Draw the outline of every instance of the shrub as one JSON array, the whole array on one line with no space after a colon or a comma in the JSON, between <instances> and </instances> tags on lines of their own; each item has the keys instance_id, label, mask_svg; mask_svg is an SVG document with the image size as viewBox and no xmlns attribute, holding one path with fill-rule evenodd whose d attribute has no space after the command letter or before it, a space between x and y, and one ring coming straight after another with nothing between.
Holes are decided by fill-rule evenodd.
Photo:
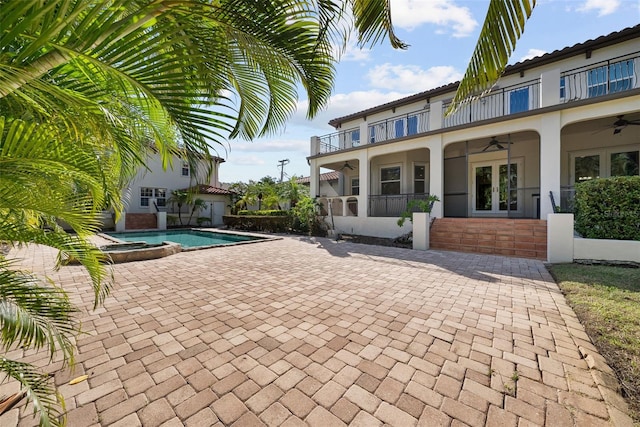
<instances>
[{"instance_id":1,"label":"shrub","mask_svg":"<svg viewBox=\"0 0 640 427\"><path fill-rule=\"evenodd\" d=\"M277 232L286 232L290 229L291 218L287 216L279 215L274 216L254 215L224 215L223 220L224 224L230 228L248 231Z\"/></svg>"},{"instance_id":2,"label":"shrub","mask_svg":"<svg viewBox=\"0 0 640 427\"><path fill-rule=\"evenodd\" d=\"M280 210L240 210L237 215L246 216L287 216L289 211Z\"/></svg>"},{"instance_id":3,"label":"shrub","mask_svg":"<svg viewBox=\"0 0 640 427\"><path fill-rule=\"evenodd\" d=\"M640 240L640 176L632 177L615 177L603 179L597 179L581 183L576 185L575 206L575 228L583 237L599 239L634 240Z\"/></svg>"}]
</instances>

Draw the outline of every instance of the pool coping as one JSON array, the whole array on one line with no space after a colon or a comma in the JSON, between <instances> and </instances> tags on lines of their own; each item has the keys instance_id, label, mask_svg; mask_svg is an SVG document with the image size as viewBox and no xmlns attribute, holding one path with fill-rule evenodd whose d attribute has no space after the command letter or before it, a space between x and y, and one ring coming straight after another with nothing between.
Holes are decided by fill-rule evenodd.
<instances>
[{"instance_id":1,"label":"pool coping","mask_svg":"<svg viewBox=\"0 0 640 427\"><path fill-rule=\"evenodd\" d=\"M213 228L181 228L174 230L179 231L189 231L189 230L214 233L246 236L251 237L255 237L258 239L224 244L209 245L185 248L178 243L170 241L163 241L162 245L148 248L140 248L128 250L108 251L103 251L110 259L112 263L120 263L149 260L161 258L181 252L186 252L199 250L233 246L247 244L257 243L282 239L282 237L246 232L230 231ZM106 233L102 232L97 235L113 243L134 243L115 238ZM172 230L145 229L147 230L125 230L125 232L171 231Z\"/></svg>"}]
</instances>

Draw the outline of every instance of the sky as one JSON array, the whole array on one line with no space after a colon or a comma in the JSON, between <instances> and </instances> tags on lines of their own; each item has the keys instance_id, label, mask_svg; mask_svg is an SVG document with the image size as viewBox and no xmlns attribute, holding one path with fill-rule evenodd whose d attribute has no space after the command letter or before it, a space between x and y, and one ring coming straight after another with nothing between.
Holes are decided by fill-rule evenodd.
<instances>
[{"instance_id":1,"label":"sky","mask_svg":"<svg viewBox=\"0 0 640 427\"><path fill-rule=\"evenodd\" d=\"M285 179L294 176L308 176L310 172L306 159L309 155L311 137L326 135L337 131L328 124L329 120L359 111L459 80L464 73L478 37L488 6L487 0L391 0L392 19L398 37L411 46L406 50L394 50L387 42L361 50L351 43L338 65L333 93L327 107L312 120L306 120L306 94L301 90L297 110L278 134L252 141L230 140L226 152L220 149L217 153L227 161L220 167L219 180L225 183L254 180L267 176L281 178L280 160L287 160L283 175ZM539 0L509 62L511 64L620 30L640 23L640 0Z\"/></svg>"}]
</instances>

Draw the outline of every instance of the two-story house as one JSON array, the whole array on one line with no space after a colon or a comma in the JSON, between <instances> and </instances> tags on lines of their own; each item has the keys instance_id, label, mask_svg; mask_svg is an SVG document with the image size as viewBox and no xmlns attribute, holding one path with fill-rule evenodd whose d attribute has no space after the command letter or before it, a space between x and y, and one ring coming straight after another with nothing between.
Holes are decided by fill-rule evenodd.
<instances>
[{"instance_id":1,"label":"two-story house","mask_svg":"<svg viewBox=\"0 0 640 427\"><path fill-rule=\"evenodd\" d=\"M639 174L640 144L640 29L640 25L508 66L490 93L465 105L451 115L445 114L458 85L454 83L331 120L330 124L338 131L329 135L311 138L310 168L310 189L323 205L330 205L336 232L394 238L410 229L399 229L396 220L409 201L432 193L440 198L433 208L432 247L439 248L546 258L546 228L544 220L554 211L553 202L569 210L574 184L591 178ZM343 175L338 196L321 197L319 181L320 171L333 170Z\"/></svg>"},{"instance_id":2,"label":"two-story house","mask_svg":"<svg viewBox=\"0 0 640 427\"><path fill-rule=\"evenodd\" d=\"M229 213L229 191L220 187L219 178L219 167L225 160L215 156L211 156L211 171L208 175L209 159L202 159L196 170L192 170L188 162L174 155L168 168L164 169L159 153L150 153L145 163L147 168L141 168L137 174L124 191L125 213L125 221L124 228L128 230L156 228L156 213L160 211L168 213L169 217L176 217L178 208L177 203L171 203L172 192L177 190L186 191L192 190L194 199L199 198L205 202L203 207L192 219L193 224L197 217L208 218L207 225L219 225L223 223L222 216ZM183 205L180 212L186 221L190 215L191 206Z\"/></svg>"}]
</instances>

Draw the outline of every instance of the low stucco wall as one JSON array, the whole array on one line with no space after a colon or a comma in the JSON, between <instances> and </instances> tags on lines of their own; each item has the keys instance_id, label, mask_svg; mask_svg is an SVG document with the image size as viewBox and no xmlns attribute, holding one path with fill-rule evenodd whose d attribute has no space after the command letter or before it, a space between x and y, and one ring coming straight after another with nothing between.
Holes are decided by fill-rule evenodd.
<instances>
[{"instance_id":1,"label":"low stucco wall","mask_svg":"<svg viewBox=\"0 0 640 427\"><path fill-rule=\"evenodd\" d=\"M619 240L593 239L580 238L576 237L573 241L573 245L574 249L573 254L573 259L583 259L609 261L620 261L640 263L640 241Z\"/></svg>"},{"instance_id":2,"label":"low stucco wall","mask_svg":"<svg viewBox=\"0 0 640 427\"><path fill-rule=\"evenodd\" d=\"M398 217L371 217L365 218L346 216L333 216L333 228L329 217L325 218L325 222L339 234L348 234L386 238L395 238L412 231L412 223L407 220L402 228L397 225Z\"/></svg>"}]
</instances>

